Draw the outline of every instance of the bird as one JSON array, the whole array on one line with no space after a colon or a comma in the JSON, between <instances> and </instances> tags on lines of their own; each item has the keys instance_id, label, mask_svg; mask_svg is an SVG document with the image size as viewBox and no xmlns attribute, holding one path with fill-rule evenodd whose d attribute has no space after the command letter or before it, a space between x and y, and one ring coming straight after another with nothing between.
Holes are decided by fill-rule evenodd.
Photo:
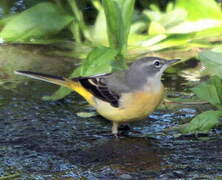
<instances>
[{"instance_id":1,"label":"bird","mask_svg":"<svg viewBox=\"0 0 222 180\"><path fill-rule=\"evenodd\" d=\"M112 122L112 134L118 138L118 128L122 124L144 119L156 109L163 99L164 93L164 87L161 81L162 74L170 65L179 61L179 59L175 59L167 60L163 58L151 56L153 57L144 57L137 60L132 63L129 68L121 71L117 71L109 73L99 74L86 77L67 78L63 77L27 71L15 71L15 74L21 75L59 85L69 88L81 95L90 105L94 107L99 114Z\"/></svg>"}]
</instances>

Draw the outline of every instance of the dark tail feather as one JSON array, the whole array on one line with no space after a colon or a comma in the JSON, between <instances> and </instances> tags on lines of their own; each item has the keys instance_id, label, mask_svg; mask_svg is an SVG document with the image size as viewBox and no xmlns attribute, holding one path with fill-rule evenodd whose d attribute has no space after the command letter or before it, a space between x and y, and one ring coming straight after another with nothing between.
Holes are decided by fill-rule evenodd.
<instances>
[{"instance_id":1,"label":"dark tail feather","mask_svg":"<svg viewBox=\"0 0 222 180\"><path fill-rule=\"evenodd\" d=\"M27 71L15 71L15 75L16 74L28 77L35 79L36 79L48 82L55 84L64 86L69 87L69 83L67 83L71 80L62 77L50 75L39 73Z\"/></svg>"}]
</instances>

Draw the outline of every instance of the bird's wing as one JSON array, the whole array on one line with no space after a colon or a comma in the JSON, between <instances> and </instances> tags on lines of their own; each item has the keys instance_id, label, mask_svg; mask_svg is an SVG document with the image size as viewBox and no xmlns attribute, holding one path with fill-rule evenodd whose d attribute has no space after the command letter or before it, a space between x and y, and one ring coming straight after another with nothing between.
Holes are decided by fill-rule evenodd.
<instances>
[{"instance_id":1,"label":"bird's wing","mask_svg":"<svg viewBox=\"0 0 222 180\"><path fill-rule=\"evenodd\" d=\"M108 74L102 74L94 76L86 77L81 77L72 79L72 80L77 81L86 89L90 92L97 98L107 102L111 104L112 106L117 107L119 106L119 101L120 95L109 88L109 87L106 81L106 78L112 74L110 73Z\"/></svg>"}]
</instances>

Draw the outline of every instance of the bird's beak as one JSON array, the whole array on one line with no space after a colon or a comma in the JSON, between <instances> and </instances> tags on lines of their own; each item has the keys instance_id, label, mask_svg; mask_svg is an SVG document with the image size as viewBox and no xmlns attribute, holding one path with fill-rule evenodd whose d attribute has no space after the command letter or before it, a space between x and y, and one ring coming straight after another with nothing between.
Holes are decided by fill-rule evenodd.
<instances>
[{"instance_id":1,"label":"bird's beak","mask_svg":"<svg viewBox=\"0 0 222 180\"><path fill-rule=\"evenodd\" d=\"M169 60L165 63L168 65L170 65L179 61L181 60L179 59L171 59L173 60Z\"/></svg>"}]
</instances>

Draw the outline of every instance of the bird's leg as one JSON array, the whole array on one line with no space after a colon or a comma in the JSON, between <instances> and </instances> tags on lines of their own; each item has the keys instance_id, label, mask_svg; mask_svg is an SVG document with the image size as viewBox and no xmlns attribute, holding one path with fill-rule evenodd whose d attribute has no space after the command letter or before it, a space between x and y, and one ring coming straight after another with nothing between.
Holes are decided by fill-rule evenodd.
<instances>
[{"instance_id":1,"label":"bird's leg","mask_svg":"<svg viewBox=\"0 0 222 180\"><path fill-rule=\"evenodd\" d=\"M116 137L118 137L118 129L119 123L115 122L113 122L112 127L112 134Z\"/></svg>"}]
</instances>

